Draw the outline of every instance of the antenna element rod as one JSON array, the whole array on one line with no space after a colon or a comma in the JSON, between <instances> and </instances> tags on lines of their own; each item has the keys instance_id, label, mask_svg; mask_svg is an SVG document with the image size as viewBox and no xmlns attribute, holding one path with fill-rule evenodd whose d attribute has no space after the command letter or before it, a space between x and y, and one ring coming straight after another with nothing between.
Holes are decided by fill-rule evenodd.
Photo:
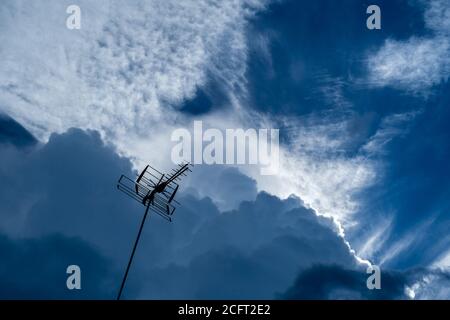
<instances>
[{"instance_id":1,"label":"antenna element rod","mask_svg":"<svg viewBox=\"0 0 450 320\"><path fill-rule=\"evenodd\" d=\"M141 222L140 228L136 239L134 245L128 264L126 270L124 277L122 281L120 289L116 300L120 300L127 278L132 262L138 243L143 229L144 224L148 214L150 206L150 205L151 204L147 205L145 213Z\"/></svg>"}]
</instances>

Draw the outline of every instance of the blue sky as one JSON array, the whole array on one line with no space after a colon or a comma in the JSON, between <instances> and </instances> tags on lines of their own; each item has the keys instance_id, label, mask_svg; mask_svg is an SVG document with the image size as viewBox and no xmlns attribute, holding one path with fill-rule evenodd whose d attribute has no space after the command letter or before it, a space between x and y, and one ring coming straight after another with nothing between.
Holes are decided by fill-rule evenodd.
<instances>
[{"instance_id":1,"label":"blue sky","mask_svg":"<svg viewBox=\"0 0 450 320\"><path fill-rule=\"evenodd\" d=\"M215 129L279 127L281 140L280 173L275 176L263 176L253 166L197 165L179 196L182 204L172 225L153 216L144 233L125 295L129 299L187 298L376 299L448 299L450 257L449 146L450 5L448 1L288 1L243 0L217 1L80 1L82 29L69 31L65 26L67 1L3 1L0 5L0 181L0 261L0 298L114 298L142 210L115 190L115 181L123 173L131 176L147 162L163 169L170 168L171 132L178 128L191 128L196 119ZM65 264L80 264L87 287L78 292L65 290ZM365 287L367 263L382 267L382 290L371 291ZM366 8L375 3L382 9L382 30L366 29ZM24 279L23 273L33 273L33 281Z\"/></svg>"}]
</instances>

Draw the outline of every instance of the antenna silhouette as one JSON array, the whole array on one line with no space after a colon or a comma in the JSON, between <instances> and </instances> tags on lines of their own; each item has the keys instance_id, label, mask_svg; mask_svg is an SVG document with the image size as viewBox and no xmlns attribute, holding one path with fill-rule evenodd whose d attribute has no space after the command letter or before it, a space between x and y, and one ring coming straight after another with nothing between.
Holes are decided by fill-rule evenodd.
<instances>
[{"instance_id":1,"label":"antenna silhouette","mask_svg":"<svg viewBox=\"0 0 450 320\"><path fill-rule=\"evenodd\" d=\"M119 178L117 185L118 189L134 200L145 206L145 211L139 229L118 294L117 300L120 300L128 275L141 234L147 217L150 210L159 215L170 222L172 221L172 216L176 208L174 204L180 204L174 198L178 190L179 186L177 182L181 180L181 177L185 176L191 171L192 164L188 163L181 164L169 174L164 174L149 165L139 174L136 180L133 180L124 175Z\"/></svg>"}]
</instances>

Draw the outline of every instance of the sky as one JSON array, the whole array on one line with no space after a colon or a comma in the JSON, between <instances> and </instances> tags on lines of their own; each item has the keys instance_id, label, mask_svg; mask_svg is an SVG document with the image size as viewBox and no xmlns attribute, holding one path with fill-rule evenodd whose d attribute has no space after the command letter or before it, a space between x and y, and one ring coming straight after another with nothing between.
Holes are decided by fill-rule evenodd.
<instances>
[{"instance_id":1,"label":"sky","mask_svg":"<svg viewBox=\"0 0 450 320\"><path fill-rule=\"evenodd\" d=\"M192 131L194 121L202 121L205 127L223 130L237 128L279 128L280 137L280 167L277 175L262 175L257 165L196 165L177 196L180 205L171 224L153 215L146 225L123 296L132 299L450 299L450 191L449 150L450 2L446 0L333 1L253 0L120 1L116 0L76 1L81 10L81 30L69 30L66 25L68 1L5 1L0 2L0 275L0 299L115 299L143 209L115 189L121 173L132 177L148 163L164 171L171 168L172 133L181 127ZM66 267L74 263L82 269L82 290L66 289ZM367 6L374 4L381 8L381 31L366 28ZM369 290L366 286L368 265L381 267L381 290Z\"/></svg>"}]
</instances>

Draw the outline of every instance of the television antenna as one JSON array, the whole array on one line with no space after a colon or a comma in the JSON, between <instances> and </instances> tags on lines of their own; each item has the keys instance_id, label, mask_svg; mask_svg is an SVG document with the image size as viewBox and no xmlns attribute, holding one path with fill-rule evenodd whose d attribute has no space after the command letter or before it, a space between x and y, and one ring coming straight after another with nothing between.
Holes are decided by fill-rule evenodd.
<instances>
[{"instance_id":1,"label":"television antenna","mask_svg":"<svg viewBox=\"0 0 450 320\"><path fill-rule=\"evenodd\" d=\"M124 175L119 178L117 185L118 189L134 200L145 206L145 211L140 226L128 263L120 288L117 299L120 300L128 275L141 234L147 217L150 210L157 214L171 223L173 214L176 208L174 204L181 204L174 199L179 187L178 183L182 177L187 175L193 165L189 163L183 163L178 165L176 169L172 169L172 173L164 174L148 164L143 171L138 175L136 180L133 180Z\"/></svg>"}]
</instances>

